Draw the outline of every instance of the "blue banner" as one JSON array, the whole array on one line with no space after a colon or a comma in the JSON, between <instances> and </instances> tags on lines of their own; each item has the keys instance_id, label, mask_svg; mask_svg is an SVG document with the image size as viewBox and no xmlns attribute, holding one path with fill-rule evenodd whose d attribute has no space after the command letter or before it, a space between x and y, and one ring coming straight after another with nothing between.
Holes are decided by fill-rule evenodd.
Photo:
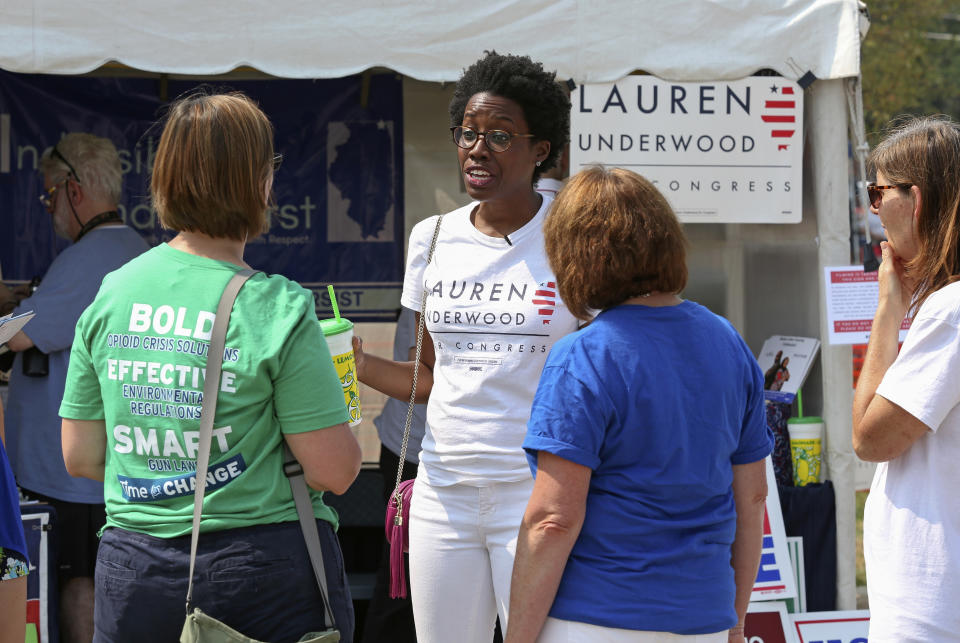
<instances>
[{"instance_id":1,"label":"blue banner","mask_svg":"<svg viewBox=\"0 0 960 643\"><path fill-rule=\"evenodd\" d=\"M331 316L326 284L336 286L341 312L355 321L394 320L403 276L404 223L403 196L402 85L398 75L387 73L367 77L357 76L328 80L272 80L238 81L217 89L243 91L257 101L275 126L276 147L285 157L274 183L277 204L268 233L248 244L245 259L255 268L288 276L314 291L320 317ZM149 200L149 180L161 128L158 121L164 105L160 92L174 98L197 87L194 82L136 78L94 78L0 73L0 216L5 234L0 235L0 268L6 281L25 281L42 274L67 242L55 237L50 217L38 199L44 185L37 169L42 154L68 132L85 131L112 139L119 151L124 174L124 192L119 208L124 220L154 245L169 239L172 234L161 229Z\"/></svg>"}]
</instances>

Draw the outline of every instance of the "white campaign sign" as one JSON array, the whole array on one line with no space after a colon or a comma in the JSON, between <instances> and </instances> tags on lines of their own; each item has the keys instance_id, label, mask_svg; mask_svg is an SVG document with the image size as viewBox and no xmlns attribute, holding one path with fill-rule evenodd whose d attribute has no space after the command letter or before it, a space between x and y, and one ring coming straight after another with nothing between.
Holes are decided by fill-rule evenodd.
<instances>
[{"instance_id":1,"label":"white campaign sign","mask_svg":"<svg viewBox=\"0 0 960 643\"><path fill-rule=\"evenodd\" d=\"M795 223L801 221L803 91L797 84L778 76L750 77L741 80L686 83L667 82L652 76L629 76L614 83L581 85L571 94L571 172L577 172L585 166L598 163L630 169L650 179L667 198L680 219L685 222L742 223Z\"/></svg>"},{"instance_id":2,"label":"white campaign sign","mask_svg":"<svg viewBox=\"0 0 960 643\"><path fill-rule=\"evenodd\" d=\"M801 643L867 643L869 627L869 610L857 610L855 611L830 611L795 614L791 616L796 633Z\"/></svg>"}]
</instances>

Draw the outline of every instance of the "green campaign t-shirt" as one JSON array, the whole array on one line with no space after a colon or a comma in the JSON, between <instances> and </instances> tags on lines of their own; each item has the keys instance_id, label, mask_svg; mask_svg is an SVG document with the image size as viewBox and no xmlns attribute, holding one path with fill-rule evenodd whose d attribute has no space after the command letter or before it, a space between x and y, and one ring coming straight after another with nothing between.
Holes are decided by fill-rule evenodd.
<instances>
[{"instance_id":1,"label":"green campaign t-shirt","mask_svg":"<svg viewBox=\"0 0 960 643\"><path fill-rule=\"evenodd\" d=\"M78 322L60 415L75 420L105 420L107 436L104 489L108 525L166 538L190 533L206 354L217 306L224 287L239 266L189 254L161 244L106 277L97 296ZM210 531L297 520L291 490L282 470L282 434L319 430L349 421L343 392L317 319L311 293L282 276L257 274L247 281L240 292L230 317L212 440L201 531ZM323 503L321 493L311 491L316 516L337 525L337 513Z\"/></svg>"}]
</instances>

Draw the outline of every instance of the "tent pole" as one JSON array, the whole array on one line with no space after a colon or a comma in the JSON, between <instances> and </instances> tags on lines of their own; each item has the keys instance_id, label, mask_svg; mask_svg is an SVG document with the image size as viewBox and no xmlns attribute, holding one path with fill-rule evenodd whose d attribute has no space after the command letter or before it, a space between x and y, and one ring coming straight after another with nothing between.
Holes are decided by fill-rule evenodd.
<instances>
[{"instance_id":1,"label":"tent pole","mask_svg":"<svg viewBox=\"0 0 960 643\"><path fill-rule=\"evenodd\" d=\"M742 224L724 224L724 231L725 240L722 259L727 281L724 315L743 337L747 337L745 287L745 259Z\"/></svg>"},{"instance_id":2,"label":"tent pole","mask_svg":"<svg viewBox=\"0 0 960 643\"><path fill-rule=\"evenodd\" d=\"M826 454L827 468L836 492L837 552L837 608L841 610L856 609L855 552L855 474L856 462L852 447L852 351L848 345L830 345L825 302L824 266L850 265L850 220L849 216L847 134L847 109L844 79L818 80L808 91L808 117L806 121L810 129L811 175L819 241L818 268L823 399L823 415L826 427Z\"/></svg>"}]
</instances>

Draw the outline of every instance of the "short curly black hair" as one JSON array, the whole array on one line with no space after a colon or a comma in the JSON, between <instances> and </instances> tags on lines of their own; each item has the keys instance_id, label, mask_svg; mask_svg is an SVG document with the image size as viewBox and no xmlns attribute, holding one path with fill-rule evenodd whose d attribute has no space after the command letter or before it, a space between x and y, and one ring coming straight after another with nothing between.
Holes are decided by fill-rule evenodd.
<instances>
[{"instance_id":1,"label":"short curly black hair","mask_svg":"<svg viewBox=\"0 0 960 643\"><path fill-rule=\"evenodd\" d=\"M547 140L550 144L550 152L542 164L534 169L533 178L535 184L542 173L555 166L564 146L569 140L570 101L566 93L557 81L555 72L546 72L541 63L532 61L528 56L501 55L493 51L485 51L483 57L466 69L456 85L449 109L452 126L461 126L468 101L476 94L486 92L512 100L520 106L532 134L539 140Z\"/></svg>"}]
</instances>

